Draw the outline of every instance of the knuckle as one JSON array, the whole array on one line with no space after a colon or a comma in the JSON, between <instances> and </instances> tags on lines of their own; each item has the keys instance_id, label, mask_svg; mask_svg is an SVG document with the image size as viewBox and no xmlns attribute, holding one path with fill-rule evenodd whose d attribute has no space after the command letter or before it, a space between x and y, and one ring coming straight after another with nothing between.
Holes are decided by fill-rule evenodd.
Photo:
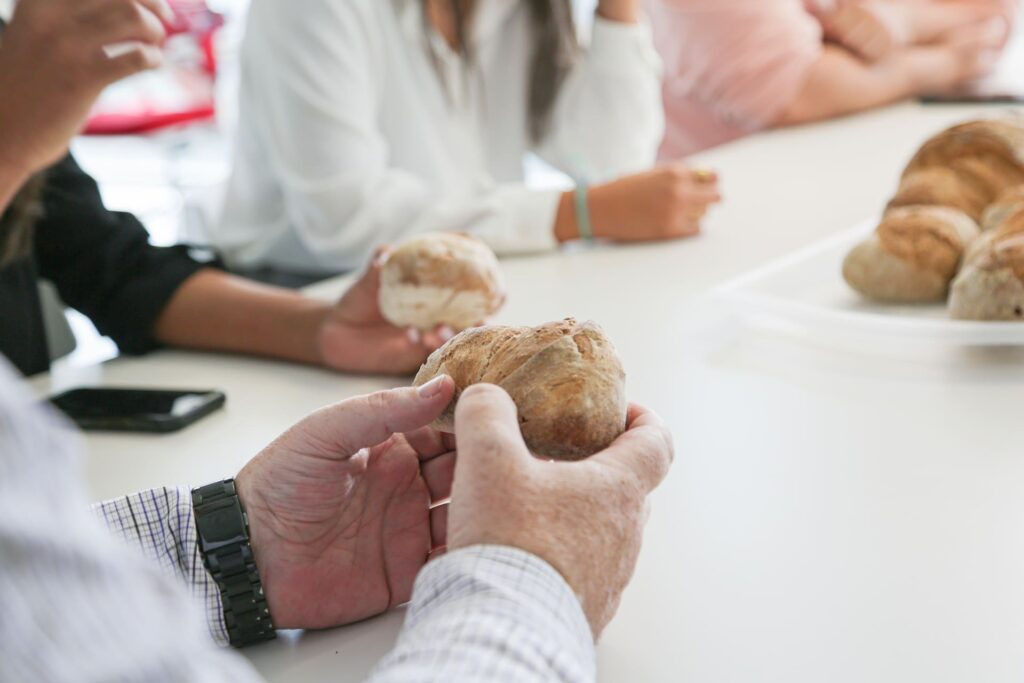
<instances>
[{"instance_id":1,"label":"knuckle","mask_svg":"<svg viewBox=\"0 0 1024 683\"><path fill-rule=\"evenodd\" d=\"M389 412L395 399L396 390L371 393L366 398L367 409L373 414Z\"/></svg>"},{"instance_id":2,"label":"knuckle","mask_svg":"<svg viewBox=\"0 0 1024 683\"><path fill-rule=\"evenodd\" d=\"M502 389L495 385L483 383L478 383L470 386L465 389L460 396L460 400L467 399L471 402L482 400L500 400L508 396Z\"/></svg>"}]
</instances>

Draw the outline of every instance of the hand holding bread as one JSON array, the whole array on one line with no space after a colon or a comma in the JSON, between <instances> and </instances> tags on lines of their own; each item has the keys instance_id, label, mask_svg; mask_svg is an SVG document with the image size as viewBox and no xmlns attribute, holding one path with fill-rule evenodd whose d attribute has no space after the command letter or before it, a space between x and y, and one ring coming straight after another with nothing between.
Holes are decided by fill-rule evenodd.
<instances>
[{"instance_id":1,"label":"hand holding bread","mask_svg":"<svg viewBox=\"0 0 1024 683\"><path fill-rule=\"evenodd\" d=\"M473 236L451 233L418 235L397 245L385 255L381 270L380 309L385 318L395 326L429 330L442 325L458 331L481 323L500 309L506 298L504 281L496 255L481 241Z\"/></svg>"},{"instance_id":2,"label":"hand holding bread","mask_svg":"<svg viewBox=\"0 0 1024 683\"><path fill-rule=\"evenodd\" d=\"M579 460L605 448L624 431L626 422L625 373L613 346L596 323L567 319L531 328L494 326L470 329L455 337L431 355L416 377L414 384L420 386L440 375L449 375L456 383L455 398L433 425L442 432L453 432L455 408L460 393L468 387L480 383L498 385L510 395L518 408L520 426L527 445L534 454L561 460Z\"/></svg>"}]
</instances>

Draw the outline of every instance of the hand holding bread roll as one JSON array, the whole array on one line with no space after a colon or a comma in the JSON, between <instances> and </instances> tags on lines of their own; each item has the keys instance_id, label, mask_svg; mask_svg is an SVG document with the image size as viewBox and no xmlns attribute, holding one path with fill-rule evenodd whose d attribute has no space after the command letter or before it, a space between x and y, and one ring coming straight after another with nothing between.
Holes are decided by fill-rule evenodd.
<instances>
[{"instance_id":1,"label":"hand holding bread roll","mask_svg":"<svg viewBox=\"0 0 1024 683\"><path fill-rule=\"evenodd\" d=\"M504 283L497 257L481 240L467 235L451 233L438 233L413 237L398 245L386 255L381 271L380 306L383 316L395 326L429 330L443 325L460 331L483 322L501 308L506 298Z\"/></svg>"},{"instance_id":2,"label":"hand holding bread roll","mask_svg":"<svg viewBox=\"0 0 1024 683\"><path fill-rule=\"evenodd\" d=\"M968 244L977 237L979 230L974 221L962 212L950 208L934 206L913 206L889 210L873 235L850 252L843 263L843 275L849 285L868 298L884 302L909 303L942 301L946 298L950 283L956 274Z\"/></svg>"},{"instance_id":3,"label":"hand holding bread roll","mask_svg":"<svg viewBox=\"0 0 1024 683\"><path fill-rule=\"evenodd\" d=\"M460 392L475 383L497 384L509 394L517 406L522 433L528 447L534 454L560 460L580 460L605 448L626 429L625 372L612 345L597 324L566 319L532 328L493 326L466 330L432 354L415 378L414 385L419 386L442 374L450 375L456 383L455 399L433 426L448 433L454 431L454 410Z\"/></svg>"}]
</instances>

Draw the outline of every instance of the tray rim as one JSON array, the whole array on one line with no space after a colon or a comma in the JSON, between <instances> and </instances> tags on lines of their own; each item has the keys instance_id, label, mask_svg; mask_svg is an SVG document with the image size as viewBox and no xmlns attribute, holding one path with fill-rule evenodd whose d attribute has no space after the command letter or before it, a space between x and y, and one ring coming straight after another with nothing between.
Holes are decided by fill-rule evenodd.
<instances>
[{"instance_id":1,"label":"tray rim","mask_svg":"<svg viewBox=\"0 0 1024 683\"><path fill-rule=\"evenodd\" d=\"M970 321L934 318L915 318L893 313L840 310L826 306L812 304L755 290L755 284L790 269L823 253L864 238L875 228L876 220L865 220L848 229L819 240L743 273L713 288L712 294L716 299L728 302L751 318L768 316L780 322L805 328L808 333L827 334L815 329L820 322L835 330L844 327L851 337L899 336L902 340L970 346L1024 346L1024 322L1008 321Z\"/></svg>"}]
</instances>

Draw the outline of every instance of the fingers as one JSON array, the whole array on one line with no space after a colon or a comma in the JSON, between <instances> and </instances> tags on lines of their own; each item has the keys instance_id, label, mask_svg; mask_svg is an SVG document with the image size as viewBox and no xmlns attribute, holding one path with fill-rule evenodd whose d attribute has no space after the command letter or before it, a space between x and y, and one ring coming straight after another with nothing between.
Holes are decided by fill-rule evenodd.
<instances>
[{"instance_id":1,"label":"fingers","mask_svg":"<svg viewBox=\"0 0 1024 683\"><path fill-rule=\"evenodd\" d=\"M698 184L691 183L688 188L687 199L690 203L703 206L717 203L721 201L722 197L716 180L715 182L702 182Z\"/></svg>"},{"instance_id":2,"label":"fingers","mask_svg":"<svg viewBox=\"0 0 1024 683\"><path fill-rule=\"evenodd\" d=\"M140 45L117 56L109 58L104 67L106 79L111 82L123 79L140 72L157 68L162 64L163 59L161 49L148 45Z\"/></svg>"},{"instance_id":3,"label":"fingers","mask_svg":"<svg viewBox=\"0 0 1024 683\"><path fill-rule=\"evenodd\" d=\"M420 429L404 434L406 440L416 452L419 459L425 461L453 450L455 450L447 445L444 434L430 427L425 427Z\"/></svg>"},{"instance_id":4,"label":"fingers","mask_svg":"<svg viewBox=\"0 0 1024 683\"><path fill-rule=\"evenodd\" d=\"M167 0L135 0L159 18L165 23L169 24L175 22L175 15Z\"/></svg>"},{"instance_id":5,"label":"fingers","mask_svg":"<svg viewBox=\"0 0 1024 683\"><path fill-rule=\"evenodd\" d=\"M359 277L349 290L364 290L375 295L379 291L381 271L388 252L385 247L379 247L375 252L370 261Z\"/></svg>"},{"instance_id":6,"label":"fingers","mask_svg":"<svg viewBox=\"0 0 1024 683\"><path fill-rule=\"evenodd\" d=\"M442 346L453 337L457 334L450 326L442 325L431 331L422 332L420 341L424 347L433 351Z\"/></svg>"},{"instance_id":7,"label":"fingers","mask_svg":"<svg viewBox=\"0 0 1024 683\"><path fill-rule=\"evenodd\" d=\"M380 444L396 433L411 432L423 427L435 420L450 402L454 394L454 382L448 376L442 376L418 388L411 387L380 392L347 400L316 412L300 424L301 430L332 454L346 458L363 448Z\"/></svg>"},{"instance_id":8,"label":"fingers","mask_svg":"<svg viewBox=\"0 0 1024 683\"><path fill-rule=\"evenodd\" d=\"M712 184L717 185L719 178L717 173L711 169L701 168L696 168L691 171L691 176L693 181L698 184Z\"/></svg>"},{"instance_id":9,"label":"fingers","mask_svg":"<svg viewBox=\"0 0 1024 683\"><path fill-rule=\"evenodd\" d=\"M420 342L415 342L409 338L405 331L388 325L363 326L340 323L325 328L321 334L321 345L324 364L339 370L353 372L404 374L416 371L432 351Z\"/></svg>"},{"instance_id":10,"label":"fingers","mask_svg":"<svg viewBox=\"0 0 1024 683\"><path fill-rule=\"evenodd\" d=\"M382 245L375 248L375 249L370 262L370 268L377 267L382 267L386 262L392 251L392 247L388 245Z\"/></svg>"},{"instance_id":11,"label":"fingers","mask_svg":"<svg viewBox=\"0 0 1024 683\"><path fill-rule=\"evenodd\" d=\"M471 481L476 481L483 473L507 471L509 467L529 462L531 457L521 435L516 406L506 392L496 386L487 384L477 384L466 389L461 395L455 411L455 430L459 448L459 473L465 472Z\"/></svg>"},{"instance_id":12,"label":"fingers","mask_svg":"<svg viewBox=\"0 0 1024 683\"><path fill-rule=\"evenodd\" d=\"M629 473L636 476L638 482L646 493L653 491L667 474L674 457L674 447L671 435L660 418L652 412L638 406L631 406L628 416L628 430L608 448L591 457L587 462L593 464L610 467L620 472Z\"/></svg>"},{"instance_id":13,"label":"fingers","mask_svg":"<svg viewBox=\"0 0 1024 683\"><path fill-rule=\"evenodd\" d=\"M447 503L436 506L430 510L431 547L432 551L445 547L447 544L447 533L449 505Z\"/></svg>"},{"instance_id":14,"label":"fingers","mask_svg":"<svg viewBox=\"0 0 1024 683\"><path fill-rule=\"evenodd\" d=\"M452 487L456 462L456 455L453 451L426 461L421 466L421 472L428 489L431 501L435 503L451 498Z\"/></svg>"},{"instance_id":15,"label":"fingers","mask_svg":"<svg viewBox=\"0 0 1024 683\"><path fill-rule=\"evenodd\" d=\"M82 30L88 33L88 38L93 44L102 46L130 42L138 42L159 47L167 36L160 14L141 3L134 0L109 0L93 8L89 16L84 18Z\"/></svg>"}]
</instances>

